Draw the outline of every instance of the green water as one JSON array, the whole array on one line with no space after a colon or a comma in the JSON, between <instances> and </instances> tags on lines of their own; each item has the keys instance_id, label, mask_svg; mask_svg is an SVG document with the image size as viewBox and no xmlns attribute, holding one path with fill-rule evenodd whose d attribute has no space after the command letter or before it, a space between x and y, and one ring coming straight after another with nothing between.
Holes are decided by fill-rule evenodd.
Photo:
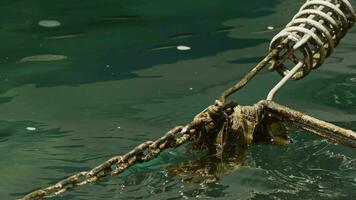
<instances>
[{"instance_id":1,"label":"green water","mask_svg":"<svg viewBox=\"0 0 356 200\"><path fill-rule=\"evenodd\" d=\"M303 1L287 0L227 0L223 1L183 0L178 1L156 0L149 1L135 0L89 0L80 2L59 0L1 0L0 5L0 159L0 199L15 199L34 189L51 184L73 173L93 167L114 155L124 153L139 143L157 138L173 126L189 122L193 116L215 99L221 91L243 76L266 52L269 40L289 21ZM131 168L124 175L103 179L97 183L79 188L66 194L58 199L179 199L183 198L252 199L352 199L356 194L356 150L332 143L303 131L293 129L291 136L295 142L287 146L260 144L251 146L242 167L213 183L199 184L183 183L179 177L167 172L166 168L188 160L192 157L185 147L167 151L154 161ZM276 101L351 129L356 130L356 28L353 28L323 66L301 81L291 83L277 96ZM265 97L267 92L280 77L274 73L263 72L245 89L235 97L242 103L251 104ZM39 25L40 20L55 20L61 23L56 27L44 27ZM54 60L52 56L41 56L47 61L33 61L34 57L39 55L61 55ZM191 46L191 51L177 51L176 45ZM266 26L274 26L276 30L268 30ZM36 131L30 131L27 127L35 127Z\"/></svg>"}]
</instances>

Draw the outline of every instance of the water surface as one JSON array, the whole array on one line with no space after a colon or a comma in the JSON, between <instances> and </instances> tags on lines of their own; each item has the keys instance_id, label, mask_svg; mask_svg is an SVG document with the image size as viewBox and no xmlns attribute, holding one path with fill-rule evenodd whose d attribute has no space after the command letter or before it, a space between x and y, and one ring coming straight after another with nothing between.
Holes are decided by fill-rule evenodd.
<instances>
[{"instance_id":1,"label":"water surface","mask_svg":"<svg viewBox=\"0 0 356 200\"><path fill-rule=\"evenodd\" d=\"M90 169L113 155L125 153L140 142L157 138L173 126L189 122L195 114L208 105L226 88L240 78L266 53L269 41L291 18L304 1L284 0L245 0L175 1L89 0L81 2L57 0L1 0L0 5L0 52L0 188L0 199L15 199L36 188L45 186L78 171ZM294 143L287 146L280 146L261 144L251 146L242 167L213 183L200 184L182 183L180 177L168 173L166 168L192 159L187 147L166 151L157 159L130 169L123 175L104 179L95 184L77 189L59 198L66 199L178 199L184 198L255 199L350 199L356 195L356 162L354 149L333 143L294 128L291 134ZM356 31L354 27L346 36L332 55L322 67L303 80L291 83L277 96L276 101L351 129L356 130ZM267 92L280 77L274 73L263 72L245 89L235 96L242 103L251 104L265 97ZM190 51L177 51L177 44L191 47ZM267 26L274 26L275 30L268 30Z\"/></svg>"}]
</instances>

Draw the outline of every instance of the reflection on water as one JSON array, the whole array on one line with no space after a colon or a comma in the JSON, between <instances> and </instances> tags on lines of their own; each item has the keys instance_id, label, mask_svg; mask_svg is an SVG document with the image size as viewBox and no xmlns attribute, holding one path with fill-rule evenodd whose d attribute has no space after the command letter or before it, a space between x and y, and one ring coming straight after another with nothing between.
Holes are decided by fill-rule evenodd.
<instances>
[{"instance_id":1,"label":"reflection on water","mask_svg":"<svg viewBox=\"0 0 356 200\"><path fill-rule=\"evenodd\" d=\"M52 183L75 172L88 169L116 154L127 152L139 142L159 137L170 127L187 122L204 107L212 102L219 93L241 76L264 55L270 38L291 18L303 1L256 0L246 1L229 0L225 1L182 0L177 2L159 0L149 2L141 0L104 1L88 0L80 3L60 0L47 1L43 0L16 1L2 0L0 4L0 34L1 38L0 75L0 199L14 199L33 189ZM222 175L218 181L201 184L182 182L181 177L168 172L171 167L193 162L203 156L184 147L164 152L162 156L148 163L135 166L120 176L107 178L95 184L78 189L60 198L67 199L179 199L183 198L252 199L349 199L356 195L356 166L354 149L328 142L301 131L291 135L295 143L285 146L261 144L250 146L242 164ZM277 101L324 119L334 121L345 127L356 129L356 100L355 29L351 31L323 67L301 81L288 83L288 87L277 96ZM252 103L266 96L267 90L281 77L264 71L252 84L235 96L243 103ZM177 50L178 45L190 47L186 52Z\"/></svg>"},{"instance_id":2,"label":"reflection on water","mask_svg":"<svg viewBox=\"0 0 356 200\"><path fill-rule=\"evenodd\" d=\"M246 165L247 161L247 156L248 152L245 144L241 144L232 148L224 149L228 152L221 150L213 154L212 152L200 157L196 159L192 159L186 162L182 162L177 165L168 168L167 171L171 174L179 176L183 182L194 183L194 184L205 185L211 183L217 182L225 176L232 173L237 170L241 168L241 166Z\"/></svg>"},{"instance_id":3,"label":"reflection on water","mask_svg":"<svg viewBox=\"0 0 356 200\"><path fill-rule=\"evenodd\" d=\"M33 62L48 61L57 61L67 59L67 57L62 55L33 55L35 56L31 56L25 57L19 60L17 63L29 62Z\"/></svg>"}]
</instances>

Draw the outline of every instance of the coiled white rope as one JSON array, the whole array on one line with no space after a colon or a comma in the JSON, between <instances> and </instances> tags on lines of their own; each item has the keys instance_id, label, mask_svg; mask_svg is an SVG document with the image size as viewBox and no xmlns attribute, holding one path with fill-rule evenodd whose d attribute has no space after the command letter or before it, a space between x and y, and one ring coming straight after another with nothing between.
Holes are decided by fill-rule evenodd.
<instances>
[{"instance_id":1,"label":"coiled white rope","mask_svg":"<svg viewBox=\"0 0 356 200\"><path fill-rule=\"evenodd\" d=\"M289 79L293 79L297 80L303 78L313 70L321 66L324 61L331 53L341 39L352 26L356 19L356 14L354 9L348 0L309 0L303 4L299 11L285 28L273 38L270 44L270 51L276 49L281 49L272 61L272 68L285 77L268 93L267 100L272 100L275 94ZM287 66L287 60L291 66Z\"/></svg>"}]
</instances>

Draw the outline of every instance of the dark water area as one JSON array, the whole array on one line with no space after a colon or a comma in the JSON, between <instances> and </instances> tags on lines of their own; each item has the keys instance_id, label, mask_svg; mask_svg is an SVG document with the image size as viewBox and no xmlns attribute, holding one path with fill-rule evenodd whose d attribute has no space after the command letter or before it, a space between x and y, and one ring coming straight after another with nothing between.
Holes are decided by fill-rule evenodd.
<instances>
[{"instance_id":1,"label":"dark water area","mask_svg":"<svg viewBox=\"0 0 356 200\"><path fill-rule=\"evenodd\" d=\"M256 0L196 1L89 0L85 1L1 0L0 8L0 199L15 199L34 189L51 184L76 172L90 169L114 155L125 153L141 142L158 138L168 129L179 124L184 124L214 100L219 93L239 79L266 54L270 39L288 22L304 1L300 0ZM201 156L190 152L188 146L166 151L153 161L135 166L120 176L105 178L94 184L81 187L56 199L260 199L353 199L356 194L356 150L330 142L300 130L291 128L292 144L285 146L262 144L251 145L238 167L214 182L189 183L181 181L181 177L168 172L168 168ZM330 121L347 128L356 130L356 28L352 28L322 67L302 80L289 83L276 97L276 101L319 118ZM251 104L266 97L268 91L281 77L275 73L263 71L251 84L233 97L245 104ZM191 50L183 51L176 49L178 45L189 46Z\"/></svg>"}]
</instances>

